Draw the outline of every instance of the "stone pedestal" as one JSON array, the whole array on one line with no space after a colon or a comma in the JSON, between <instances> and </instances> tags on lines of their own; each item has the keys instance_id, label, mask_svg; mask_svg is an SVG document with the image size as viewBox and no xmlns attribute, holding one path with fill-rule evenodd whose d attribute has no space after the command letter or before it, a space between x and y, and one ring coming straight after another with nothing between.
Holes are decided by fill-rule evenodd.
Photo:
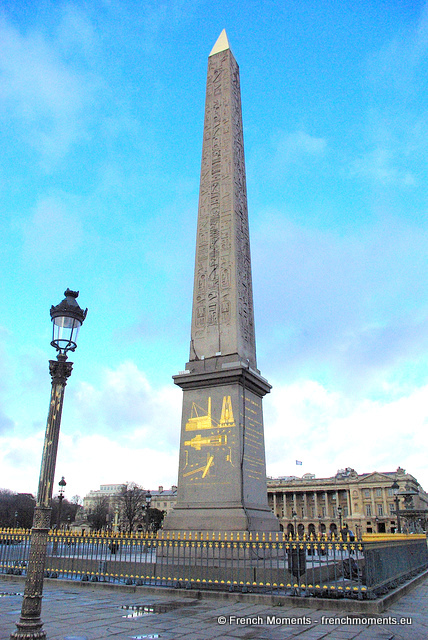
<instances>
[{"instance_id":1,"label":"stone pedestal","mask_svg":"<svg viewBox=\"0 0 428 640\"><path fill-rule=\"evenodd\" d=\"M267 505L265 457L262 406L262 397L270 388L270 384L255 371L240 361L220 357L186 364L189 372L174 377L174 381L183 389L183 410L177 502L173 512L165 519L164 530L225 531L279 531L279 523Z\"/></svg>"}]
</instances>

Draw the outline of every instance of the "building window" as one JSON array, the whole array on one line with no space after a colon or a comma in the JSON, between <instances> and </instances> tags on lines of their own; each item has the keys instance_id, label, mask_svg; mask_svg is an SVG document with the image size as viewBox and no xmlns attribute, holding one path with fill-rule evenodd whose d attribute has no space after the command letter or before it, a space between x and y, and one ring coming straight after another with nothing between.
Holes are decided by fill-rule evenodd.
<instances>
[{"instance_id":1,"label":"building window","mask_svg":"<svg viewBox=\"0 0 428 640\"><path fill-rule=\"evenodd\" d=\"M346 519L347 518L349 514L348 512L348 508L349 507L345 506L343 508L343 515Z\"/></svg>"},{"instance_id":2,"label":"building window","mask_svg":"<svg viewBox=\"0 0 428 640\"><path fill-rule=\"evenodd\" d=\"M369 504L365 506L366 510L366 516L368 516L368 517L372 515L371 505Z\"/></svg>"},{"instance_id":3,"label":"building window","mask_svg":"<svg viewBox=\"0 0 428 640\"><path fill-rule=\"evenodd\" d=\"M324 505L322 508L322 517L325 518L326 516L326 508Z\"/></svg>"},{"instance_id":4,"label":"building window","mask_svg":"<svg viewBox=\"0 0 428 640\"><path fill-rule=\"evenodd\" d=\"M364 498L370 498L370 490L368 489L364 489Z\"/></svg>"},{"instance_id":5,"label":"building window","mask_svg":"<svg viewBox=\"0 0 428 640\"><path fill-rule=\"evenodd\" d=\"M377 504L377 514L378 516L382 516L384 515L383 512L383 505L381 504Z\"/></svg>"},{"instance_id":6,"label":"building window","mask_svg":"<svg viewBox=\"0 0 428 640\"><path fill-rule=\"evenodd\" d=\"M395 515L395 505L394 503L390 503L389 506L389 511L390 515Z\"/></svg>"},{"instance_id":7,"label":"building window","mask_svg":"<svg viewBox=\"0 0 428 640\"><path fill-rule=\"evenodd\" d=\"M336 518L336 506L333 506L333 518Z\"/></svg>"},{"instance_id":8,"label":"building window","mask_svg":"<svg viewBox=\"0 0 428 640\"><path fill-rule=\"evenodd\" d=\"M381 488L376 488L376 497L380 497L382 496L382 492Z\"/></svg>"},{"instance_id":9,"label":"building window","mask_svg":"<svg viewBox=\"0 0 428 640\"><path fill-rule=\"evenodd\" d=\"M393 494L393 490L392 487L388 487L387 490L387 494L390 498L391 497L395 494Z\"/></svg>"}]
</instances>

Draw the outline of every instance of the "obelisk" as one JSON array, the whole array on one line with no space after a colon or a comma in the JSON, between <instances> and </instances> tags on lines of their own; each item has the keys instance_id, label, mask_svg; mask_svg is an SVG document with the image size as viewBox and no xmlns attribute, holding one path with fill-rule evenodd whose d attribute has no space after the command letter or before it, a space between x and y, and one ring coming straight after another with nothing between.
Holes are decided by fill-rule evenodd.
<instances>
[{"instance_id":1,"label":"obelisk","mask_svg":"<svg viewBox=\"0 0 428 640\"><path fill-rule=\"evenodd\" d=\"M251 267L239 74L239 69L223 30L209 56L205 112L196 249L190 355L185 371L174 377L174 382L183 389L183 403L177 500L174 511L166 518L164 528L169 530L226 531L277 531L279 526L267 503L266 473L262 407L262 397L272 389L257 369L256 357Z\"/></svg>"}]
</instances>

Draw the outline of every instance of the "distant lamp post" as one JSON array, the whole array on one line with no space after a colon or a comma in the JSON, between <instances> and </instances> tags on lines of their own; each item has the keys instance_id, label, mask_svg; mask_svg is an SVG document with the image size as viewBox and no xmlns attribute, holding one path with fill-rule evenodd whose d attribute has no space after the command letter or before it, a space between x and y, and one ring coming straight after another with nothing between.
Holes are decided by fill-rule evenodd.
<instances>
[{"instance_id":1,"label":"distant lamp post","mask_svg":"<svg viewBox=\"0 0 428 640\"><path fill-rule=\"evenodd\" d=\"M398 533L401 533L401 523L399 511L399 500L398 496L399 492L399 486L396 480L395 479L391 487L394 495L395 507L396 507L395 511L397 518L397 525Z\"/></svg>"},{"instance_id":2,"label":"distant lamp post","mask_svg":"<svg viewBox=\"0 0 428 640\"><path fill-rule=\"evenodd\" d=\"M292 514L291 514L294 521L294 537L297 538L297 513L293 508Z\"/></svg>"},{"instance_id":3,"label":"distant lamp post","mask_svg":"<svg viewBox=\"0 0 428 640\"><path fill-rule=\"evenodd\" d=\"M146 512L145 517L146 523L146 531L148 534L149 530L149 513L152 497L150 491L148 491L145 496L146 504Z\"/></svg>"},{"instance_id":4,"label":"distant lamp post","mask_svg":"<svg viewBox=\"0 0 428 640\"><path fill-rule=\"evenodd\" d=\"M342 530L342 511L343 511L341 506L340 505L337 507L337 511L339 518L339 532L343 531Z\"/></svg>"},{"instance_id":5,"label":"distant lamp post","mask_svg":"<svg viewBox=\"0 0 428 640\"><path fill-rule=\"evenodd\" d=\"M15 511L14 518L14 527L16 530L18 523L18 511Z\"/></svg>"},{"instance_id":6,"label":"distant lamp post","mask_svg":"<svg viewBox=\"0 0 428 640\"><path fill-rule=\"evenodd\" d=\"M57 522L57 530L60 530L61 526L61 522L62 504L64 497L64 489L66 485L66 482L63 475L62 477L58 484L59 484L60 487L58 496L59 504Z\"/></svg>"},{"instance_id":7,"label":"distant lamp post","mask_svg":"<svg viewBox=\"0 0 428 640\"><path fill-rule=\"evenodd\" d=\"M50 313L53 324L53 334L51 344L57 351L57 360L49 360L49 369L52 380L51 396L42 457L37 498L34 514L30 549L24 594L20 619L16 624L17 630L11 634L11 640L45 640L46 636L41 618L43 584L49 527L51 518L51 504L64 392L68 377L71 375L73 363L67 361L67 351L75 351L78 332L87 314L87 308L84 312L77 303L78 292L66 289L65 298L60 304L51 307Z\"/></svg>"}]
</instances>

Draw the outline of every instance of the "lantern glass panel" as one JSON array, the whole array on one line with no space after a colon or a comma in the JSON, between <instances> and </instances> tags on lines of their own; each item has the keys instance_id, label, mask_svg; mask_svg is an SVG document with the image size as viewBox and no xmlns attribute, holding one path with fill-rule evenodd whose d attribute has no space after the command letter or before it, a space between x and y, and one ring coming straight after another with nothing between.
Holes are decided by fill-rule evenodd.
<instances>
[{"instance_id":1,"label":"lantern glass panel","mask_svg":"<svg viewBox=\"0 0 428 640\"><path fill-rule=\"evenodd\" d=\"M68 316L58 316L53 319L53 342L61 351L73 349L76 347L78 333L82 323L78 319Z\"/></svg>"}]
</instances>

